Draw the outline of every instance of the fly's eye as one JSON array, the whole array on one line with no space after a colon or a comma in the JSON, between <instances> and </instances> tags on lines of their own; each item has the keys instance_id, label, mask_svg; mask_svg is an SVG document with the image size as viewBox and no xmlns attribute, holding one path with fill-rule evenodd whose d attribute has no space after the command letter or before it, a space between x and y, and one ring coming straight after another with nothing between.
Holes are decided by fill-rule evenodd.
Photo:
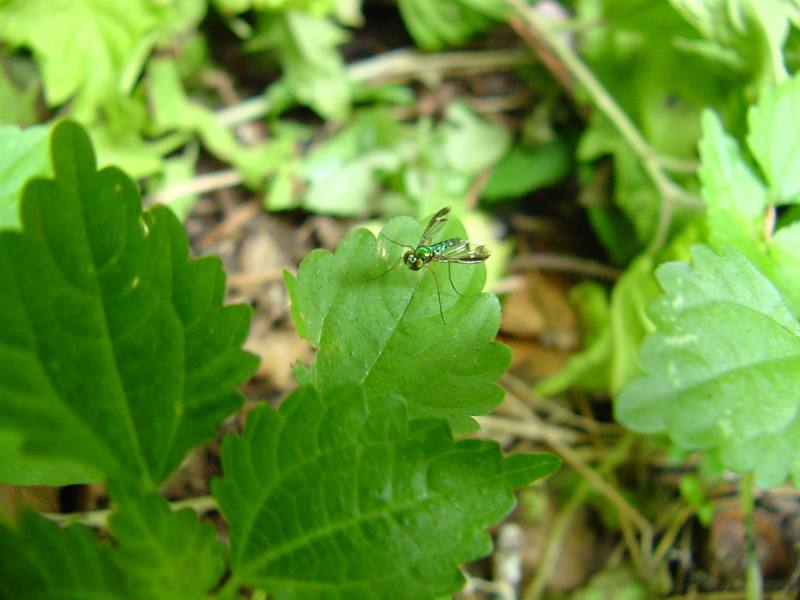
<instances>
[{"instance_id":1,"label":"fly's eye","mask_svg":"<svg viewBox=\"0 0 800 600\"><path fill-rule=\"evenodd\" d=\"M403 259L406 264L406 265L410 266L414 265L417 261L416 257L415 257L411 251L407 251L404 255Z\"/></svg>"}]
</instances>

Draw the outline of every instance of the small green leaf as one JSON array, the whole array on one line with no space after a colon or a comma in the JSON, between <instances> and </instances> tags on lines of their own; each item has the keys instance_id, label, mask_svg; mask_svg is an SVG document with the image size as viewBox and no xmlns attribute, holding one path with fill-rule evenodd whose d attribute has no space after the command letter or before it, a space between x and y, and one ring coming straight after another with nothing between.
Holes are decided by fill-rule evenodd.
<instances>
[{"instance_id":1,"label":"small green leaf","mask_svg":"<svg viewBox=\"0 0 800 600\"><path fill-rule=\"evenodd\" d=\"M800 448L796 443L800 425L800 325L775 287L739 253L718 255L706 247L697 245L692 252L694 267L682 262L665 263L657 271L657 277L665 292L653 305L651 312L658 329L642 346L641 361L645 374L629 383L622 391L615 405L617 419L630 428L647 433L666 431L677 444L686 448L719 448L724 462L731 469L754 471L759 485L771 486L782 482L788 474L800 476Z\"/></svg>"},{"instance_id":2,"label":"small green leaf","mask_svg":"<svg viewBox=\"0 0 800 600\"><path fill-rule=\"evenodd\" d=\"M572 165L571 151L564 140L556 140L534 149L516 145L510 150L496 166L482 193L482 200L495 201L521 197L536 190L553 185L563 179L568 173Z\"/></svg>"},{"instance_id":3,"label":"small green leaf","mask_svg":"<svg viewBox=\"0 0 800 600\"><path fill-rule=\"evenodd\" d=\"M342 59L336 48L347 39L346 31L326 17L292 10L281 13L267 14L263 17L257 35L250 41L249 48L259 50L270 49L277 52L284 72L284 80L298 101L309 106L324 118L340 122L347 117L350 109L350 88Z\"/></svg>"},{"instance_id":4,"label":"small green leaf","mask_svg":"<svg viewBox=\"0 0 800 600\"><path fill-rule=\"evenodd\" d=\"M73 122L63 122L53 130L51 146L55 179L35 179L25 187L21 214L24 231L0 233L0 420L3 428L24 435L30 455L73 459L96 468L111 480L153 486L169 475L191 448L212 437L220 420L240 406L241 396L234 390L256 367L255 357L240 350L249 325L249 308L243 305L223 307L224 275L218 258L189 261L187 238L175 216L162 206L142 214L139 195L133 182L115 167L96 171L94 155L87 134ZM13 473L26 473L13 465L25 457L7 457L3 467ZM48 483L27 478L14 483Z\"/></svg>"},{"instance_id":5,"label":"small green leaf","mask_svg":"<svg viewBox=\"0 0 800 600\"><path fill-rule=\"evenodd\" d=\"M508 9L506 4L501 0L399 0L398 5L405 24L418 46L427 50L439 50L449 45L461 45L474 35L488 29L497 21L503 19Z\"/></svg>"},{"instance_id":6,"label":"small green leaf","mask_svg":"<svg viewBox=\"0 0 800 600\"><path fill-rule=\"evenodd\" d=\"M47 147L49 128L44 126L35 126L23 130L11 125L0 127L0 229L19 229L18 207L23 185L27 179L37 175L47 175L51 172L48 158Z\"/></svg>"},{"instance_id":7,"label":"small green leaf","mask_svg":"<svg viewBox=\"0 0 800 600\"><path fill-rule=\"evenodd\" d=\"M457 171L467 174L477 175L499 161L509 148L511 140L510 132L502 125L486 120L462 103L454 102L449 105L445 114L446 119L441 128L443 139L442 150L449 165Z\"/></svg>"},{"instance_id":8,"label":"small green leaf","mask_svg":"<svg viewBox=\"0 0 800 600\"><path fill-rule=\"evenodd\" d=\"M488 413L502 398L502 391L495 383L510 362L509 350L493 340L499 326L500 308L495 296L480 293L485 277L484 265L451 265L452 282L463 296L456 293L450 283L447 265L441 264L414 273L398 262L404 250L386 239L409 245L417 243L424 227L410 218L398 218L389 222L384 230L380 252L375 237L363 228L352 232L333 253L315 249L300 265L297 277L286 275L297 331L318 349L309 377L323 393L344 383L361 383L369 399L398 394L407 400L411 417L434 416L447 418L456 430L475 429L473 415ZM441 239L455 236L464 237L464 229L452 222L441 235ZM439 297L445 322L441 319Z\"/></svg>"},{"instance_id":9,"label":"small green leaf","mask_svg":"<svg viewBox=\"0 0 800 600\"><path fill-rule=\"evenodd\" d=\"M751 108L748 114L749 131L748 142L751 149L770 185L771 199L778 204L791 202L800 203L800 144L798 144L796 132L800 130L800 74L776 87L765 89L758 103Z\"/></svg>"},{"instance_id":10,"label":"small green leaf","mask_svg":"<svg viewBox=\"0 0 800 600\"><path fill-rule=\"evenodd\" d=\"M404 403L392 395L367 401L358 386L346 386L320 396L312 387L299 388L277 411L265 406L251 412L241 438L225 438L222 455L224 477L214 482L213 491L230 526L232 579L237 583L262 588L277 600L324 598L422 600L458 591L464 580L456 565L489 553L492 544L485 528L501 519L514 505L512 486L524 485L554 471L559 460L550 455L516 456L504 459L497 443L479 440L454 441L445 421L438 419L410 420Z\"/></svg>"}]
</instances>

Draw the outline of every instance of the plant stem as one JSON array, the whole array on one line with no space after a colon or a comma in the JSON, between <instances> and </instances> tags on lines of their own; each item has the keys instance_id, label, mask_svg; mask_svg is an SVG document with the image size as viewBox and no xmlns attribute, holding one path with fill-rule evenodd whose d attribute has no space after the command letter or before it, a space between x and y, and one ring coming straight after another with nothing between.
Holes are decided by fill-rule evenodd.
<instances>
[{"instance_id":1,"label":"plant stem","mask_svg":"<svg viewBox=\"0 0 800 600\"><path fill-rule=\"evenodd\" d=\"M628 116L572 48L563 42L559 36L537 12L529 7L521 0L506 0L534 37L543 42L575 79L587 92L595 105L612 124L638 157L641 165L645 171L661 197L661 207L653 238L647 250L649 254L655 254L661 249L666 241L676 205L700 211L704 206L701 200L678 185L666 173L667 165L684 162L661 158L647 142Z\"/></svg>"},{"instance_id":2,"label":"plant stem","mask_svg":"<svg viewBox=\"0 0 800 600\"><path fill-rule=\"evenodd\" d=\"M743 518L746 564L746 574L745 591L747 600L761 600L763 594L761 573L753 515L755 506L754 495L754 483L752 473L747 473L742 476L740 483L740 501Z\"/></svg>"}]
</instances>

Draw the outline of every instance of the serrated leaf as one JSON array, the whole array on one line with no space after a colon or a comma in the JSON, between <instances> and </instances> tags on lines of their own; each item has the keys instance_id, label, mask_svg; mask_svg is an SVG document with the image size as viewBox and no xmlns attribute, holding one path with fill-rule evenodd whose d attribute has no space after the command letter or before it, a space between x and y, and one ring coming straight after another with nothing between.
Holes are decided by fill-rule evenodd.
<instances>
[{"instance_id":1,"label":"serrated leaf","mask_svg":"<svg viewBox=\"0 0 800 600\"><path fill-rule=\"evenodd\" d=\"M153 2L149 0L129 0L123 4L113 0L74 0L70 2L52 2L48 0L7 0L0 5L0 38L12 44L30 47L43 73L48 104L52 106L66 102L74 95L73 114L92 119L96 106L110 97L129 90L136 78L147 55L162 35L196 24L203 15L205 4L202 0L181 0L177 2Z\"/></svg>"},{"instance_id":2,"label":"serrated leaf","mask_svg":"<svg viewBox=\"0 0 800 600\"><path fill-rule=\"evenodd\" d=\"M347 236L334 253L316 249L300 264L297 277L286 275L297 330L318 350L308 376L323 393L344 383L361 383L369 400L395 394L407 399L411 417L434 416L447 418L456 430L475 429L473 415L488 413L502 398L502 391L495 383L510 362L509 350L493 340L499 326L500 308L495 296L480 293L485 277L484 265L452 265L452 282L463 296L459 296L450 285L447 265L433 265L433 271L412 272L397 262L404 250L383 238L379 252L377 241L369 231L359 229ZM389 222L384 230L385 237L399 243L416 244L425 228L411 218L398 218ZM465 237L463 228L452 223L441 233L441 239L456 236ZM439 298L445 322L441 320ZM396 268L381 276L395 264Z\"/></svg>"},{"instance_id":3,"label":"serrated leaf","mask_svg":"<svg viewBox=\"0 0 800 600\"><path fill-rule=\"evenodd\" d=\"M92 530L81 525L73 525L64 529L33 513L24 513L15 529L0 528L0 550L4 559L0 562L0 597L32 600L58 598L100 598L112 600L202 600L210 589L217 585L224 569L224 548L216 539L213 527L207 523L201 523L194 512L188 509L173 513L163 499L155 493L144 497L124 500L120 509L112 515L111 526L115 546L97 538Z\"/></svg>"},{"instance_id":4,"label":"serrated leaf","mask_svg":"<svg viewBox=\"0 0 800 600\"><path fill-rule=\"evenodd\" d=\"M657 277L665 293L653 305L651 312L658 329L642 346L641 363L646 374L630 382L622 391L615 405L617 419L632 429L649 433L666 431L675 442L686 448L719 448L728 468L753 470L760 485L776 485L790 473L800 473L800 449L796 444L800 403L800 326L774 286L741 255L734 252L719 256L703 245L693 248L693 266L679 262L667 263L657 269Z\"/></svg>"},{"instance_id":5,"label":"serrated leaf","mask_svg":"<svg viewBox=\"0 0 800 600\"><path fill-rule=\"evenodd\" d=\"M50 173L47 149L49 128L45 126L35 126L22 130L14 126L0 126L0 229L19 228L18 203L23 185L28 178L38 175L46 175Z\"/></svg>"},{"instance_id":6,"label":"serrated leaf","mask_svg":"<svg viewBox=\"0 0 800 600\"><path fill-rule=\"evenodd\" d=\"M165 499L154 492L143 497L130 496L122 498L117 493L114 498L122 505L110 518L110 529L116 541L116 547L112 557L122 574L123 587L128 590L132 598L174 600L202 600L208 591L216 586L225 569L225 548L216 538L214 527L209 523L200 522L196 513L189 508L173 512Z\"/></svg>"},{"instance_id":7,"label":"serrated leaf","mask_svg":"<svg viewBox=\"0 0 800 600\"><path fill-rule=\"evenodd\" d=\"M800 146L796 132L800 130L800 74L776 87L765 89L758 103L752 107L748 113L749 134L748 143L758 163L770 184L771 199L778 204L791 202L800 203Z\"/></svg>"},{"instance_id":8,"label":"serrated leaf","mask_svg":"<svg viewBox=\"0 0 800 600\"><path fill-rule=\"evenodd\" d=\"M497 443L477 440L454 441L445 421L438 419L410 420L405 404L394 396L368 401L357 386L346 386L321 396L311 387L300 388L277 411L265 406L251 412L242 437L225 439L222 455L224 477L212 486L230 526L232 579L237 583L262 588L277 600L320 598L421 600L455 592L464 581L456 565L487 553L492 545L484 528L502 518L514 504L512 488L553 472L559 463L553 455L517 455L504 459Z\"/></svg>"},{"instance_id":9,"label":"serrated leaf","mask_svg":"<svg viewBox=\"0 0 800 600\"><path fill-rule=\"evenodd\" d=\"M54 598L101 598L109 600L135 600L141 597L129 595L119 584L123 577L118 564L112 559L109 546L98 544L91 530L81 525L73 525L64 529L32 512L24 512L13 530L0 525L0 555L4 557L0 562L0 597L39 600Z\"/></svg>"},{"instance_id":10,"label":"serrated leaf","mask_svg":"<svg viewBox=\"0 0 800 600\"><path fill-rule=\"evenodd\" d=\"M249 325L249 309L242 305L223 307L224 275L218 258L188 261L188 243L179 222L169 210L160 206L142 214L139 195L133 182L115 167L96 171L94 155L86 133L73 122L63 122L53 130L51 146L55 179L35 179L25 187L22 205L23 232L0 233L0 420L4 428L24 434L27 449L33 455L74 459L95 467L113 481L134 483L148 488L163 480L183 459L188 450L211 437L219 421L239 406L242 398L234 389L255 369L255 357L240 350ZM15 483L48 483L26 479ZM11 463L23 457L6 457Z\"/></svg>"}]
</instances>

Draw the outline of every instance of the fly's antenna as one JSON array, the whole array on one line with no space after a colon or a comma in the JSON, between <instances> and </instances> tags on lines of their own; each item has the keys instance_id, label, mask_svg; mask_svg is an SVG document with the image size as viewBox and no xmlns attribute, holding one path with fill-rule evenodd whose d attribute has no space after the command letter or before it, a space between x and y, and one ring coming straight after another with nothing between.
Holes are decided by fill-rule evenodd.
<instances>
[{"instance_id":1,"label":"fly's antenna","mask_svg":"<svg viewBox=\"0 0 800 600\"><path fill-rule=\"evenodd\" d=\"M409 246L410 245L400 243L386 236L382 231L379 235L390 242L394 243L394 244L408 249L413 251L415 247Z\"/></svg>"}]
</instances>

